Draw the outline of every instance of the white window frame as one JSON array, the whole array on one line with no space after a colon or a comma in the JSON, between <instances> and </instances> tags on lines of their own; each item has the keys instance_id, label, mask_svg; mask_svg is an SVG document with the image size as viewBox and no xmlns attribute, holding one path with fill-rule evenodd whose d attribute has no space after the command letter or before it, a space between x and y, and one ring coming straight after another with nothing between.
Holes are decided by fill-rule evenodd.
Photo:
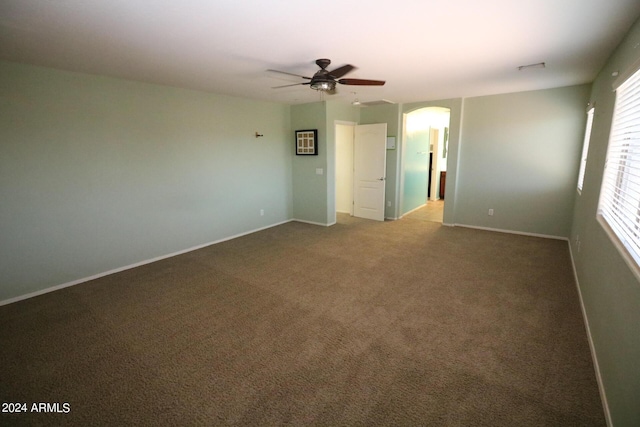
<instances>
[{"instance_id":1,"label":"white window frame","mask_svg":"<svg viewBox=\"0 0 640 427\"><path fill-rule=\"evenodd\" d=\"M616 87L616 98L603 179L598 208L597 218L636 276L640 278L640 69L637 70Z\"/></svg>"},{"instance_id":2,"label":"white window frame","mask_svg":"<svg viewBox=\"0 0 640 427\"><path fill-rule=\"evenodd\" d=\"M592 128L593 121L594 115L594 106L590 102L587 112L587 120L584 139L578 178L577 189L578 193L581 194L583 187L587 160Z\"/></svg>"}]
</instances>

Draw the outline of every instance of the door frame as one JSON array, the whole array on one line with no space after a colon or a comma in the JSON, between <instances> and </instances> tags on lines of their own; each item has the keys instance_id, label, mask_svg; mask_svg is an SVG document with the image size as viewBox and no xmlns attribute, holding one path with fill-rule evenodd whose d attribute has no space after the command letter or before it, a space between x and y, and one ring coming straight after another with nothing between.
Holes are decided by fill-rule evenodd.
<instances>
[{"instance_id":1,"label":"door frame","mask_svg":"<svg viewBox=\"0 0 640 427\"><path fill-rule=\"evenodd\" d=\"M337 175L337 156L338 154L336 138L334 136L333 164L334 164L333 173L333 199L334 213L333 211L334 219L332 224L337 221L337 188L338 184ZM340 120L334 120L334 135L338 135L337 126L339 125L350 126L354 128L353 137L351 141L351 148L355 157L355 128L360 125L356 122ZM352 192L351 191L352 201L350 211L350 216L354 216L355 190L354 169L352 166L351 170ZM386 207L386 203L383 199L383 205L382 209L383 213L383 219L386 219L385 211ZM386 187L386 159L385 162L385 179L384 184ZM384 123L388 127L388 123ZM386 150L385 152L385 158L386 156Z\"/></svg>"},{"instance_id":2,"label":"door frame","mask_svg":"<svg viewBox=\"0 0 640 427\"><path fill-rule=\"evenodd\" d=\"M447 163L447 171L451 171L452 178L447 181L446 185L451 188L444 192L452 195L445 204L445 217L443 220L443 225L454 225L447 222L447 204L454 214L454 202L456 177L459 160L459 154L458 150L459 140L459 133L455 131L456 140L451 137L454 130L452 126L454 115L456 113L455 122L457 127L459 125L464 102L457 108L453 105L447 105L448 103L441 102L433 103L427 102L423 105L401 111L402 118L401 131L402 138L399 144L401 151L399 155L399 167L397 173L397 180L398 180L396 201L397 217L399 219L410 212L403 213L405 180L405 159L407 132L407 116L412 113L425 109L434 108L449 109L449 146L446 163Z\"/></svg>"}]
</instances>

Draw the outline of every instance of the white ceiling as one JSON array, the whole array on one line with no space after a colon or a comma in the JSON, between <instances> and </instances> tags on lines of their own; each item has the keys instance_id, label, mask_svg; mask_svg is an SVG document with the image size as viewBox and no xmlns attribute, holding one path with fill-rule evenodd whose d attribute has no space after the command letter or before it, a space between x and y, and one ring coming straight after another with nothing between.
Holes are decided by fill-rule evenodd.
<instances>
[{"instance_id":1,"label":"white ceiling","mask_svg":"<svg viewBox=\"0 0 640 427\"><path fill-rule=\"evenodd\" d=\"M269 68L310 76L317 70L314 59L331 58L331 69L349 63L359 68L345 77L387 80L384 87L338 86L339 93L330 97L364 101L384 99L402 103L550 88L591 82L612 51L640 14L640 0L395 0L326 0L320 1L281 0L0 0L0 58L25 63L291 104L318 101L322 95L306 86L278 89L271 87L305 80L268 72ZM518 71L517 66L545 61L547 68Z\"/></svg>"}]
</instances>

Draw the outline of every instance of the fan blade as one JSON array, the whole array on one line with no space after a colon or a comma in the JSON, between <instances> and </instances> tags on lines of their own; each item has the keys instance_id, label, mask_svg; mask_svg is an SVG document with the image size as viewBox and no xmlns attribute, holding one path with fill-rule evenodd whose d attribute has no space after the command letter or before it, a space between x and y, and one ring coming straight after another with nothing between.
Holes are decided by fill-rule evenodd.
<instances>
[{"instance_id":1,"label":"fan blade","mask_svg":"<svg viewBox=\"0 0 640 427\"><path fill-rule=\"evenodd\" d=\"M357 68L353 66L348 64L343 66L342 66L330 72L329 74L336 79L337 79L356 69Z\"/></svg>"},{"instance_id":2,"label":"fan blade","mask_svg":"<svg viewBox=\"0 0 640 427\"><path fill-rule=\"evenodd\" d=\"M297 83L272 87L272 89L288 87L296 86L301 85L309 85L312 83L308 82L305 82L301 83Z\"/></svg>"},{"instance_id":3,"label":"fan blade","mask_svg":"<svg viewBox=\"0 0 640 427\"><path fill-rule=\"evenodd\" d=\"M272 69L268 69L267 71L272 72L289 75L306 79L311 80L311 78L309 77L304 76L292 73L276 70Z\"/></svg>"},{"instance_id":4,"label":"fan blade","mask_svg":"<svg viewBox=\"0 0 640 427\"><path fill-rule=\"evenodd\" d=\"M347 79L343 79L337 80L338 83L348 85L362 85L381 86L385 84L386 83L385 81L375 80L356 79L352 79L346 78Z\"/></svg>"}]
</instances>

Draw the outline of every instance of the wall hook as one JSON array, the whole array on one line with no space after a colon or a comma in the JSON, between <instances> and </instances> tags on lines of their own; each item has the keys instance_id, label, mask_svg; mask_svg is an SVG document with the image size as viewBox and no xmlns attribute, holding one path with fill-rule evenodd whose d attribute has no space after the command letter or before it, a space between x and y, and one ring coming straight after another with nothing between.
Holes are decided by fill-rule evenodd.
<instances>
[{"instance_id":1,"label":"wall hook","mask_svg":"<svg viewBox=\"0 0 640 427\"><path fill-rule=\"evenodd\" d=\"M256 132L255 135L256 138L261 137L265 136L262 134L258 134L260 133Z\"/></svg>"}]
</instances>

